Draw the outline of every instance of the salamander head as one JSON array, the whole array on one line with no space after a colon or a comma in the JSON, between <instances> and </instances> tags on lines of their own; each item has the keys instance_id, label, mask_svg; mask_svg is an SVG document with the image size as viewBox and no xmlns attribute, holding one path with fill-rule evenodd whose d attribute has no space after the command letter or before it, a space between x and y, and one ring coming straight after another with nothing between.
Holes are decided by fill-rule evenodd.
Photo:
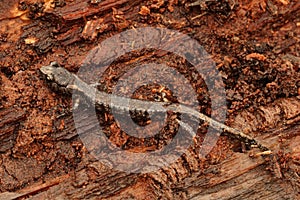
<instances>
[{"instance_id":1,"label":"salamander head","mask_svg":"<svg viewBox=\"0 0 300 200\"><path fill-rule=\"evenodd\" d=\"M48 81L55 82L58 86L65 87L72 83L74 78L73 77L71 73L65 69L59 66L57 62L51 62L49 66L42 66L40 69L41 73L44 74Z\"/></svg>"}]
</instances>

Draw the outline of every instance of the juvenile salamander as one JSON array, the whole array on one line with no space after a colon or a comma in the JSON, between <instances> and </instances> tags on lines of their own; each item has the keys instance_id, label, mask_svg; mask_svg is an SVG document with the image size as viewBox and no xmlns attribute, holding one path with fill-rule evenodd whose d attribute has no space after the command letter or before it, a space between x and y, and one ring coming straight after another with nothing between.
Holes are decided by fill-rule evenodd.
<instances>
[{"instance_id":1,"label":"juvenile salamander","mask_svg":"<svg viewBox=\"0 0 300 200\"><path fill-rule=\"evenodd\" d=\"M59 66L56 62L52 62L50 65L41 67L40 71L44 74L48 81L52 83L56 88L66 93L70 94L74 91L77 91L85 95L86 97L94 102L96 108L100 106L110 107L116 109L123 111L138 111L151 113L160 112L165 112L168 110L178 113L184 113L206 122L215 129L222 132L227 132L232 135L248 144L258 146L261 150L265 151L270 150L261 144L253 138L240 131L225 125L195 110L187 106L179 104L170 104L166 102L154 102L135 99L128 99L128 98L106 93L97 90L80 79L79 77L65 69ZM193 136L196 136L192 129L189 125L177 119L177 122L187 131ZM130 106L126 103L130 100Z\"/></svg>"}]
</instances>

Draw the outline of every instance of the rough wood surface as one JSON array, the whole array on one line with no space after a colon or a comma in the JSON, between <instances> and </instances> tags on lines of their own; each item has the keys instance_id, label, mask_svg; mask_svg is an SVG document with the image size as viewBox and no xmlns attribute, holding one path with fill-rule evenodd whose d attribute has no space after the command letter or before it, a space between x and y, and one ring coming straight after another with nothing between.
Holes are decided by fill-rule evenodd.
<instances>
[{"instance_id":1,"label":"rough wood surface","mask_svg":"<svg viewBox=\"0 0 300 200\"><path fill-rule=\"evenodd\" d=\"M160 172L141 176L142 175L127 174L108 170L105 166L99 162L93 162L89 164L87 168L75 172L69 176L64 176L33 187L23 189L17 193L2 193L0 197L13 199L26 196L30 199L89 199L115 199L134 198L139 199L144 196L147 199L156 199L160 198L165 199L255 199L295 199L299 198L299 181L296 174L300 168L298 161L292 159L287 161L290 164L296 165L292 168L287 168L281 169L284 178L279 178L274 174L267 170L270 164L276 165L277 160L267 161L259 157L255 158L250 158L248 154L242 153L236 153L219 164L210 166L202 171L194 172L191 176L187 177L187 170L181 161L172 168L166 169ZM292 158L300 153L299 149L295 149L300 143L300 135L298 134L294 139L293 144L283 143L285 147L285 151L290 153ZM280 134L289 134L295 131L300 132L300 126L296 126L291 130L285 130ZM270 140L278 139L278 133L274 132ZM186 174L180 180L176 180L180 173ZM171 177L172 172L177 177Z\"/></svg>"},{"instance_id":2,"label":"rough wood surface","mask_svg":"<svg viewBox=\"0 0 300 200\"><path fill-rule=\"evenodd\" d=\"M300 199L300 131L299 104L300 100L299 47L299 34L300 2L296 0L202 1L196 6L191 6L192 0L151 0L147 1L117 0L58 0L41 1L31 0L3 0L0 6L0 180L0 199L210 199ZM198 41L210 54L222 76L226 89L228 119L226 125L242 130L270 148L273 152L262 152L254 148L250 150L242 141L224 135L220 136L217 143L209 154L204 158L199 156L199 150L206 132L206 126L199 127L195 143L174 163L157 171L145 174L130 174L112 169L108 159L103 163L93 157L81 140L89 134L95 132L96 128L87 115L81 116L83 134L78 137L73 120L70 97L50 90L39 73L40 67L56 60L65 68L74 73L94 48L104 40L127 29L133 29L147 26L162 27L179 31ZM142 50L138 52L132 52L117 59L108 69L101 82L105 91L110 91L119 77L132 66L147 63L164 63L188 77L195 76L189 70L191 65L180 57L161 50ZM209 115L211 111L210 102L205 83L200 76L190 82L198 94L199 110ZM99 113L99 122L106 121L105 131L112 140L122 143L128 141L128 136L119 130L108 114ZM138 152L143 150L135 140L128 143ZM150 90L141 90L137 95L146 96L152 99ZM89 141L88 145L100 148L102 144L95 141ZM157 145L151 141L148 151ZM175 123L169 127L176 129ZM105 52L107 47L100 49Z\"/></svg>"}]
</instances>

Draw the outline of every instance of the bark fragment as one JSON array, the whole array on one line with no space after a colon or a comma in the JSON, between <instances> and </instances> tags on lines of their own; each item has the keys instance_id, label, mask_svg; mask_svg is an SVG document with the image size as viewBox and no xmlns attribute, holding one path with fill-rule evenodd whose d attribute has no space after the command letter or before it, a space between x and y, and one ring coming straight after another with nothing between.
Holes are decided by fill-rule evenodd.
<instances>
[{"instance_id":1,"label":"bark fragment","mask_svg":"<svg viewBox=\"0 0 300 200\"><path fill-rule=\"evenodd\" d=\"M11 107L9 108L4 108L0 109L0 152L4 152L12 148L14 145L17 135L17 131L19 127L21 122L25 120L25 113L23 110L16 108Z\"/></svg>"}]
</instances>

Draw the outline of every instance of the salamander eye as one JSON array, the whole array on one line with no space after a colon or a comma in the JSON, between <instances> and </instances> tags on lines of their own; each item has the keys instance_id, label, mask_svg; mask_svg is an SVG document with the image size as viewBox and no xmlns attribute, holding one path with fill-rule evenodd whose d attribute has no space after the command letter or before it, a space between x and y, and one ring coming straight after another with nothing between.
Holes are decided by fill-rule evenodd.
<instances>
[{"instance_id":1,"label":"salamander eye","mask_svg":"<svg viewBox=\"0 0 300 200\"><path fill-rule=\"evenodd\" d=\"M55 61L54 61L50 63L50 66L56 67L60 67L60 65Z\"/></svg>"}]
</instances>

